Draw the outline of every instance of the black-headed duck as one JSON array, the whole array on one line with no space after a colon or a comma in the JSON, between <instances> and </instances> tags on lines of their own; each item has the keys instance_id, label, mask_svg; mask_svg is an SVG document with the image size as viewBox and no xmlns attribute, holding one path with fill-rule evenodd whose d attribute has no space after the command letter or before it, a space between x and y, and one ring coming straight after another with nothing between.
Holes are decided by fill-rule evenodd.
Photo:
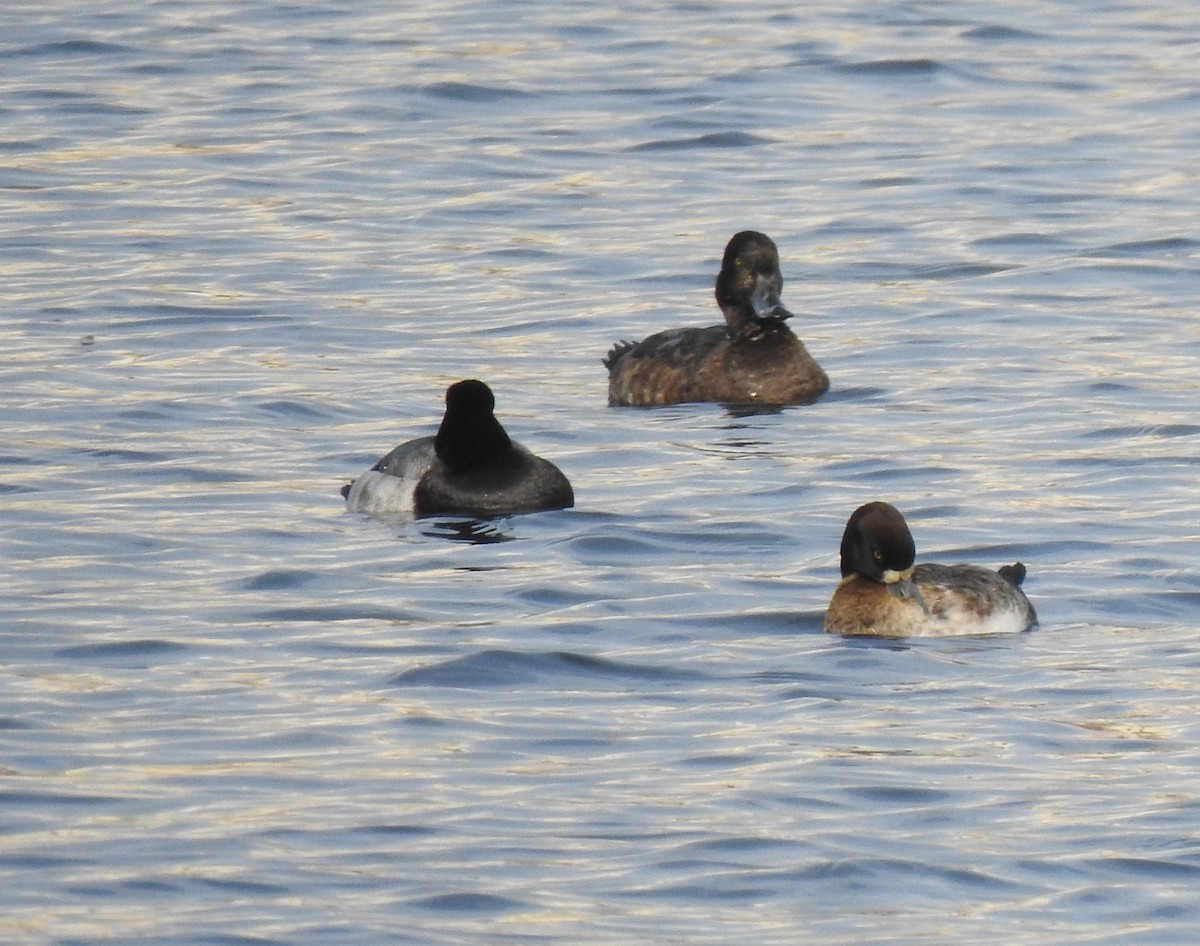
<instances>
[{"instance_id":1,"label":"black-headed duck","mask_svg":"<svg viewBox=\"0 0 1200 946\"><path fill-rule=\"evenodd\" d=\"M571 507L574 502L572 487L559 468L511 439L493 413L495 402L491 389L479 380L462 380L446 390L446 411L436 435L418 438L399 445L341 491L351 510L372 514L410 513L418 517L443 514L484 518Z\"/></svg>"}]
</instances>

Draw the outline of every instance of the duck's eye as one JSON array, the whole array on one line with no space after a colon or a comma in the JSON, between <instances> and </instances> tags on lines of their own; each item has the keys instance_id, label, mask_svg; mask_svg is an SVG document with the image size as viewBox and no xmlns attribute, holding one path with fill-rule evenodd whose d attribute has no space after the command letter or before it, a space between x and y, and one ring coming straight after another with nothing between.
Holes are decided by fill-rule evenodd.
<instances>
[{"instance_id":1,"label":"duck's eye","mask_svg":"<svg viewBox=\"0 0 1200 946\"><path fill-rule=\"evenodd\" d=\"M877 549L873 551L873 557L876 562L882 563L883 559L883 554L881 550Z\"/></svg>"}]
</instances>

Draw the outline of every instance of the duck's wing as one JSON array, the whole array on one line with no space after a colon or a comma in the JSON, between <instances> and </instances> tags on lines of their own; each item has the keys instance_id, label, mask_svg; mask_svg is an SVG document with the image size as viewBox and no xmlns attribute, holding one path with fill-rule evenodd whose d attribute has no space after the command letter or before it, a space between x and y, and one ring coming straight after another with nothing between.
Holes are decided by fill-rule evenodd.
<instances>
[{"instance_id":1,"label":"duck's wing","mask_svg":"<svg viewBox=\"0 0 1200 946\"><path fill-rule=\"evenodd\" d=\"M351 510L373 514L407 513L413 510L413 494L415 487L434 461L433 437L425 437L401 444L384 456L369 470L360 475L349 484L342 487L341 492Z\"/></svg>"},{"instance_id":2,"label":"duck's wing","mask_svg":"<svg viewBox=\"0 0 1200 946\"><path fill-rule=\"evenodd\" d=\"M981 633L1023 631L1037 623L1036 612L1023 592L1005 576L992 570L972 565L955 565L951 566L923 563L914 570L913 578L932 620L946 623L948 633L976 632Z\"/></svg>"},{"instance_id":3,"label":"duck's wing","mask_svg":"<svg viewBox=\"0 0 1200 946\"><path fill-rule=\"evenodd\" d=\"M722 324L703 328L685 328L660 332L636 343L622 342L613 347L604 361L610 372L609 386L610 404L639 406L672 404L690 400L690 391L706 359L716 350L729 342L728 328Z\"/></svg>"},{"instance_id":4,"label":"duck's wing","mask_svg":"<svg viewBox=\"0 0 1200 946\"><path fill-rule=\"evenodd\" d=\"M434 437L430 436L408 441L396 447L379 460L372 468L372 470L405 479L417 480L422 476L432 463L435 457L434 448Z\"/></svg>"}]
</instances>

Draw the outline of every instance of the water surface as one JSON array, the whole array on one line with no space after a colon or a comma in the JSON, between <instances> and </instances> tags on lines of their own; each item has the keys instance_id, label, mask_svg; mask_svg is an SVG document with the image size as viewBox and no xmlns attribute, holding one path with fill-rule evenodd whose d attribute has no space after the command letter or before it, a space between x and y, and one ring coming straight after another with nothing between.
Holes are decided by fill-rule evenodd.
<instances>
[{"instance_id":1,"label":"water surface","mask_svg":"<svg viewBox=\"0 0 1200 946\"><path fill-rule=\"evenodd\" d=\"M0 937L10 943L474 944L491 943L1192 944L1200 873L1196 494L1198 13L1152 3L1052 4L501 4L101 3L10 9L0 45L4 444L0 449L4 630L0 661ZM776 239L798 331L832 378L832 392L813 406L751 415L710 405L610 410L600 358L615 340L718 319L711 288L725 240L747 227ZM833 640L820 632L845 517L870 499L891 500L907 514L922 558L996 565L1022 559L1042 626L1019 637L883 642ZM375 521L345 512L337 489L398 442L434 430L446 384L468 376L488 381L510 433L564 468L575 485L576 509L485 523Z\"/></svg>"}]
</instances>

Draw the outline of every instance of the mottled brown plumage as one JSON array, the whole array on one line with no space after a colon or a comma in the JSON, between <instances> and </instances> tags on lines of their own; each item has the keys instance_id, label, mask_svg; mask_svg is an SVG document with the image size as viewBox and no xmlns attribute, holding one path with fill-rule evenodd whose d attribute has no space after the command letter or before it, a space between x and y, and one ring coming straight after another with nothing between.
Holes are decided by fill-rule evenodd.
<instances>
[{"instance_id":1,"label":"mottled brown plumage","mask_svg":"<svg viewBox=\"0 0 1200 946\"><path fill-rule=\"evenodd\" d=\"M656 406L688 402L778 405L810 403L829 389L828 377L784 321L792 316L780 300L782 281L776 245L762 233L745 231L733 236L726 249L714 292L727 321L725 325L667 330L637 342L618 342L603 360L609 371L609 401L611 405Z\"/></svg>"}]
</instances>

